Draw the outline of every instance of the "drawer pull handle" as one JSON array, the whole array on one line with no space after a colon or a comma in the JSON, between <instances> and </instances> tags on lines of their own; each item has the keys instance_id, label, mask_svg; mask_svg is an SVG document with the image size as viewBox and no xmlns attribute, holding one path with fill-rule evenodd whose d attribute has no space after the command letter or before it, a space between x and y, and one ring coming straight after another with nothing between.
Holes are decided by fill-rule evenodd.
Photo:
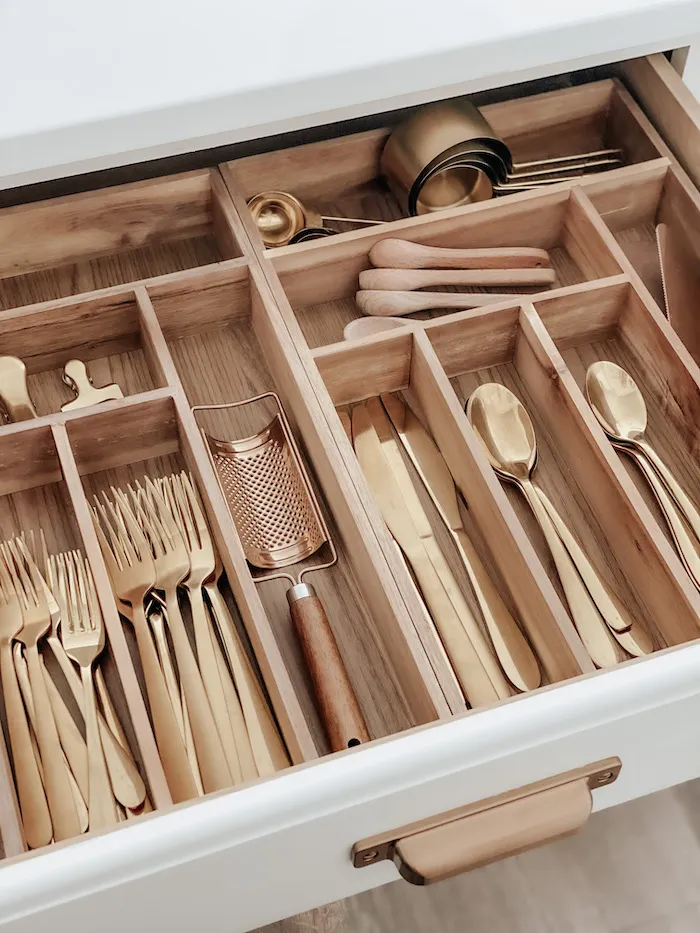
<instances>
[{"instance_id":1,"label":"drawer pull handle","mask_svg":"<svg viewBox=\"0 0 700 933\"><path fill-rule=\"evenodd\" d=\"M360 868L386 860L394 861L402 877L414 885L427 885L542 845L575 832L585 824L592 810L592 790L615 782L622 765L618 758L610 758L453 810L360 842L353 847L352 856L355 867Z\"/></svg>"}]
</instances>

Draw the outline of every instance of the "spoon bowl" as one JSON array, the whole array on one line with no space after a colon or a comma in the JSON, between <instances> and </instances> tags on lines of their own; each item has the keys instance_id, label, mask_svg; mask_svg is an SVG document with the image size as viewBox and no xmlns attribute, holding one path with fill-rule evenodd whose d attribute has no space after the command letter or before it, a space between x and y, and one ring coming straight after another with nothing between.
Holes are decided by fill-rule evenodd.
<instances>
[{"instance_id":1,"label":"spoon bowl","mask_svg":"<svg viewBox=\"0 0 700 933\"><path fill-rule=\"evenodd\" d=\"M488 383L480 386L471 394L465 408L467 416L480 440L491 465L504 479L519 483L527 482L538 458L534 428L528 412L514 393L500 383Z\"/></svg>"},{"instance_id":2,"label":"spoon bowl","mask_svg":"<svg viewBox=\"0 0 700 933\"><path fill-rule=\"evenodd\" d=\"M631 443L641 440L647 425L647 409L642 394L633 378L623 369L612 361L600 361L593 364L588 368L586 378L586 393L593 412L606 433L613 439L623 443Z\"/></svg>"}]
</instances>

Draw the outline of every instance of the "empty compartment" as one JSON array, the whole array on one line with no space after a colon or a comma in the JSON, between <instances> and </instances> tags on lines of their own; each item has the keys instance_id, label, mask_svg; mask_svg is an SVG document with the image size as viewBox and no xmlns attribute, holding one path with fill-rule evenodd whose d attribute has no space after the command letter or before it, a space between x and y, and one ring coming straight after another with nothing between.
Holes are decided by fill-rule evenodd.
<instances>
[{"instance_id":1,"label":"empty compartment","mask_svg":"<svg viewBox=\"0 0 700 933\"><path fill-rule=\"evenodd\" d=\"M700 503L700 471L697 464L697 420L700 415L700 391L693 371L678 354L679 340L661 314L629 285L620 284L550 301L537 302L536 306L544 324L560 351L581 391L585 393L586 373L591 364L601 361L611 361L624 369L635 380L646 407L647 422L644 438L666 465L694 504ZM618 457L671 543L672 538L654 495L637 464L622 451Z\"/></svg>"},{"instance_id":2,"label":"empty compartment","mask_svg":"<svg viewBox=\"0 0 700 933\"><path fill-rule=\"evenodd\" d=\"M42 539L49 558L73 551L86 552L51 427L43 426L11 431L0 442L0 537L3 541L23 535L26 547L48 587L46 603L38 597L36 621L46 628L37 645L51 681L46 697L38 697L34 679L25 695L29 678L27 648L22 652L14 641L15 668L23 696L30 695L37 719L47 700L52 709L60 746L55 745L44 727L41 734L32 727L45 778L51 768L53 787L69 787L69 823L53 822L54 838L67 838L65 826L74 824L87 830L89 795L88 760L85 745L85 726L81 708L84 701L79 668L60 651L69 622L62 610L64 590L44 562ZM140 744L144 734L134 730L131 715L132 706L126 694L132 673L122 642L104 616L105 646L93 665L102 675L112 709L101 705L110 735L104 738L105 747L109 746L109 761L122 771L124 758L129 759L127 784L118 793L122 802L131 804L130 818L161 803L148 787L152 773L142 759ZM3 673L3 730L14 761L13 741L22 748L23 715L16 710L12 715L14 730L8 730L6 693L13 681ZM26 835L26 843L34 848L46 830L46 804L37 806L34 798L32 824ZM19 799L24 808L25 788L31 787L31 769L15 773ZM2 598L4 638L12 621L12 594L5 590ZM10 564L15 593L21 590L18 568ZM50 820L54 817L51 794L47 794ZM5 839L6 854L16 854L9 845ZM74 780L67 778L67 762ZM120 818L115 808L114 819Z\"/></svg>"},{"instance_id":3,"label":"empty compartment","mask_svg":"<svg viewBox=\"0 0 700 933\"><path fill-rule=\"evenodd\" d=\"M566 286L618 273L620 269L604 240L604 236L587 217L578 202L566 188L553 191L524 195L510 202L490 202L474 205L468 210L406 221L391 231L391 236L426 245L452 248L531 247L547 250L555 275L554 287ZM304 338L312 348L343 340L343 327L362 316L355 301L359 274L372 266L368 256L372 246L387 234L367 231L351 240L336 243L331 239L304 250L281 252L272 257L272 264L279 277ZM538 289L498 287L486 289L464 288L463 292L532 293ZM407 317L426 318L451 312L427 311Z\"/></svg>"},{"instance_id":4,"label":"empty compartment","mask_svg":"<svg viewBox=\"0 0 700 933\"><path fill-rule=\"evenodd\" d=\"M493 474L485 468L477 448L467 431L450 386L423 335L406 333L383 336L365 344L339 345L316 351L314 357L330 395L346 425L366 399L391 393L411 408L438 447L458 489L459 519L474 550L513 618L527 636L539 660L542 683L553 683L592 668L590 662L530 545L525 540ZM395 430L391 432L431 526L432 532L482 633L487 633L484 616L468 574L449 533ZM398 572L402 587L412 591L414 585L406 564L399 561ZM362 473L370 498L372 485ZM385 478L398 475L383 468ZM346 457L353 457L352 448L346 447ZM444 489L444 479L436 488ZM429 620L426 628L434 629Z\"/></svg>"},{"instance_id":5,"label":"empty compartment","mask_svg":"<svg viewBox=\"0 0 700 933\"><path fill-rule=\"evenodd\" d=\"M191 405L213 405L241 401L267 391L279 392L298 443L301 439L296 429L298 407L290 405L288 376L273 341L280 338L270 331L269 310L263 306L258 285L225 273L203 295L194 289L175 306L170 295L159 287L148 290L179 376ZM338 557L337 564L304 577L316 590L323 604L372 738L394 733L436 715L434 706L424 713L426 687L415 668L407 674L399 667L407 650L389 615L379 578L383 570L372 555L370 572L361 577L354 565L368 542L358 540L358 532L344 502L340 508L336 492L325 497L310 472ZM259 583L256 587L282 660L319 749L328 750L328 743L317 712L313 689L297 635L292 624L286 595L290 582L278 579ZM196 413L199 427L219 440L239 440L256 434L272 420L275 406L268 401L223 411ZM326 547L288 570L295 577L301 569L318 564L329 555ZM263 510L266 492L262 477L256 507ZM315 467L323 454L315 440ZM310 464L307 447L302 456L308 471ZM207 311L196 319L204 300ZM266 480L274 484L277 476L273 473ZM372 610L372 605L383 607L381 613ZM310 392L304 401L311 402Z\"/></svg>"},{"instance_id":6,"label":"empty compartment","mask_svg":"<svg viewBox=\"0 0 700 933\"><path fill-rule=\"evenodd\" d=\"M545 328L532 310L514 308L491 312L466 312L455 321L429 325L425 331L448 375L461 406L482 383L499 383L511 390L525 407L533 423L538 455L532 479L546 494L611 594L620 602L630 621L638 623L658 647L679 643L698 635L697 596L651 514L638 496L598 426L584 398L548 338ZM576 309L570 315L544 310L551 331L556 338L556 324L562 326L562 336L579 325L598 340L604 315L608 331L614 320L610 297L625 294L623 285L603 291L583 289L578 294L551 307ZM504 483L504 490L559 593L564 596L546 541L522 495L514 486ZM640 310L629 330L637 329L638 346L643 344L651 326Z\"/></svg>"},{"instance_id":7,"label":"empty compartment","mask_svg":"<svg viewBox=\"0 0 700 933\"><path fill-rule=\"evenodd\" d=\"M483 105L484 94L473 99L494 130L508 145L516 162L596 151L605 148L622 148L625 165L658 158L659 152L649 135L648 122L623 86L616 79L596 82ZM384 128L251 156L227 163L222 170L233 179L233 186L239 197L238 210L245 210L245 202L258 193L269 190L286 191L323 215L385 221L399 220L404 214L380 175L380 156L391 129ZM339 232L351 231L358 226L330 219L325 225ZM411 111L403 110L388 115L392 125L404 119ZM509 90L517 94L518 87Z\"/></svg>"},{"instance_id":8,"label":"empty compartment","mask_svg":"<svg viewBox=\"0 0 700 933\"><path fill-rule=\"evenodd\" d=\"M216 168L177 174L0 210L0 310L85 292L217 262L242 255L224 218L231 204Z\"/></svg>"},{"instance_id":9,"label":"empty compartment","mask_svg":"<svg viewBox=\"0 0 700 933\"><path fill-rule=\"evenodd\" d=\"M50 304L7 312L0 320L0 351L2 355L18 357L26 365L28 393L38 416L58 412L65 403L74 409L99 402L117 394L112 387L117 386L124 397L161 387L163 381L149 342L144 336L141 313L136 295L130 290L95 298ZM9 374L7 387L0 384L0 396L14 387L14 381ZM92 389L106 389L110 390L97 394Z\"/></svg>"}]
</instances>

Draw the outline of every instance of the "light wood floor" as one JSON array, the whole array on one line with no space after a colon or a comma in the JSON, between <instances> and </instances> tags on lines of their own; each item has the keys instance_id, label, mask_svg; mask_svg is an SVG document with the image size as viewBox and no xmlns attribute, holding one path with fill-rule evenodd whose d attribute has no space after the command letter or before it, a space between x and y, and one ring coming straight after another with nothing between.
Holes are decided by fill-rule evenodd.
<instances>
[{"instance_id":1,"label":"light wood floor","mask_svg":"<svg viewBox=\"0 0 700 933\"><path fill-rule=\"evenodd\" d=\"M577 836L429 888L417 888L400 881L310 913L266 927L263 933L466 933L586 933L698 933L700 929L700 780L594 815L584 831Z\"/></svg>"}]
</instances>

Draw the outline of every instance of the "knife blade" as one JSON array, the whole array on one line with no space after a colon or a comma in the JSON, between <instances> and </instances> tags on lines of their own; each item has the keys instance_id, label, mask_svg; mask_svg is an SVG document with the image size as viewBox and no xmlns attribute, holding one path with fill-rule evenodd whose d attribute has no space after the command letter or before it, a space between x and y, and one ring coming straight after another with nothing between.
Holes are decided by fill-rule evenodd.
<instances>
[{"instance_id":1,"label":"knife blade","mask_svg":"<svg viewBox=\"0 0 700 933\"><path fill-rule=\"evenodd\" d=\"M534 652L505 604L465 530L460 511L456 487L451 473L438 447L414 411L398 395L385 393L380 397L399 437L443 521L453 538L478 602L498 660L511 683L521 691L535 689L541 685L541 672Z\"/></svg>"},{"instance_id":2,"label":"knife blade","mask_svg":"<svg viewBox=\"0 0 700 933\"><path fill-rule=\"evenodd\" d=\"M396 539L410 563L463 690L472 706L484 705L510 695L509 687L437 545L427 516L421 505L380 400L376 398L353 409L352 418L353 436L359 461L389 529ZM471 636L471 630L475 630L478 643Z\"/></svg>"}]
</instances>

